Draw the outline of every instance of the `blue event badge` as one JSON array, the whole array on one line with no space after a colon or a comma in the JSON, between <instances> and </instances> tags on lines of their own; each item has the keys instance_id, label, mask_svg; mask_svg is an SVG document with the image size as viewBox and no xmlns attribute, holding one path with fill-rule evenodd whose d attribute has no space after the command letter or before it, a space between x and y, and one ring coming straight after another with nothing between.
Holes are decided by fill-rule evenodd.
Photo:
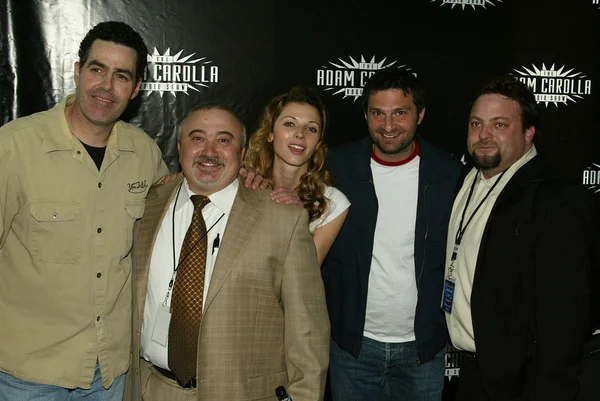
<instances>
[{"instance_id":1,"label":"blue event badge","mask_svg":"<svg viewBox=\"0 0 600 401\"><path fill-rule=\"evenodd\" d=\"M453 279L447 278L444 283L443 295L441 307L442 310L447 313L451 313L454 294L455 288L455 283Z\"/></svg>"}]
</instances>

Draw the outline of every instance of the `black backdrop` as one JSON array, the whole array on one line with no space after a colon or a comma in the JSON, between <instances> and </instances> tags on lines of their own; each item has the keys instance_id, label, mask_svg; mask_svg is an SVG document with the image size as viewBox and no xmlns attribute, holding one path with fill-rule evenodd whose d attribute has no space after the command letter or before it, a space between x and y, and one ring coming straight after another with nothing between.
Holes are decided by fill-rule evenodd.
<instances>
[{"instance_id":1,"label":"black backdrop","mask_svg":"<svg viewBox=\"0 0 600 401\"><path fill-rule=\"evenodd\" d=\"M600 148L596 85L600 78L597 45L600 10L599 0L406 0L364 1L186 0L0 0L0 111L1 123L51 107L74 89L73 68L80 40L93 25L104 20L122 20L133 26L145 40L151 54L142 92L127 111L127 118L157 140L172 171L178 170L175 140L176 125L192 106L203 101L224 101L238 110L247 126L253 129L265 103L273 96L299 83L319 87L331 117L327 143L333 147L366 135L366 127L356 95L371 71L390 64L409 67L428 88L427 111L419 132L431 142L462 158L464 153L469 96L481 82L494 75L509 73L531 85L540 99L543 120L541 145L559 170L600 195ZM456 374L457 356L449 352L447 375ZM456 379L451 380L447 391L451 393Z\"/></svg>"}]
</instances>

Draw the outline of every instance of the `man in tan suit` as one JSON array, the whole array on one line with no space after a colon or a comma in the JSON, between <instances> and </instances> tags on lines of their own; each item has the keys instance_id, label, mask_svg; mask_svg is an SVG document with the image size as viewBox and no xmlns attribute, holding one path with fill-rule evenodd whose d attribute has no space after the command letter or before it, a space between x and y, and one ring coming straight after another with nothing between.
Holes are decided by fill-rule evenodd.
<instances>
[{"instance_id":1,"label":"man in tan suit","mask_svg":"<svg viewBox=\"0 0 600 401\"><path fill-rule=\"evenodd\" d=\"M222 105L205 105L194 109L182 123L178 147L184 178L153 187L147 197L145 214L136 227L133 252L135 285L132 376L133 382L126 396L147 401L275 400L275 388L283 384L294 401L322 400L328 363L329 325L322 282L313 241L309 232L307 213L300 207L272 202L268 191L248 189L238 182L237 175L244 155L245 129L233 112Z\"/></svg>"}]
</instances>

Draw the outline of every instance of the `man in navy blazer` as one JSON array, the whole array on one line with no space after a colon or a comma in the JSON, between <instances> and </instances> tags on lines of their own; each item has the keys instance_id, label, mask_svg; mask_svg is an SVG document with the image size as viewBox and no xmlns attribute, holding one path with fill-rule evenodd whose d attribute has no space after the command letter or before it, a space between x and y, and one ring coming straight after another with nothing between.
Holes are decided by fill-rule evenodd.
<instances>
[{"instance_id":1,"label":"man in navy blazer","mask_svg":"<svg viewBox=\"0 0 600 401\"><path fill-rule=\"evenodd\" d=\"M432 146L415 133L425 114L425 93L420 83L411 72L396 68L375 72L363 89L363 107L370 135L363 139L332 150L329 157L329 165L338 187L352 203L348 216L324 263L323 270L332 334L330 365L332 395L334 400L440 400L444 382L444 349L448 338L443 313L440 308L443 278L446 232L461 163L449 154Z\"/></svg>"}]
</instances>

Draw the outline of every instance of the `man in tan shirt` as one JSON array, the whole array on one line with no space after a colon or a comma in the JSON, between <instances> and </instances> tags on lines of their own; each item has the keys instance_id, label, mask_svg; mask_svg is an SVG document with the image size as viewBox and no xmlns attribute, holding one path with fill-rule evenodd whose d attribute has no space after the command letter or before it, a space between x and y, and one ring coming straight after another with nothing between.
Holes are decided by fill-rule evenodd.
<instances>
[{"instance_id":1,"label":"man in tan shirt","mask_svg":"<svg viewBox=\"0 0 600 401\"><path fill-rule=\"evenodd\" d=\"M129 102L137 95L146 63L147 50L141 37L128 25L118 22L104 22L91 29L81 43L75 70L76 91L51 110L13 121L0 129L0 323L0 400L72 400L84 397L88 400L122 400L125 373L129 367L131 312L131 249L134 222L143 216L146 195L150 187L168 172L156 143L141 130L119 120Z\"/></svg>"}]
</instances>

